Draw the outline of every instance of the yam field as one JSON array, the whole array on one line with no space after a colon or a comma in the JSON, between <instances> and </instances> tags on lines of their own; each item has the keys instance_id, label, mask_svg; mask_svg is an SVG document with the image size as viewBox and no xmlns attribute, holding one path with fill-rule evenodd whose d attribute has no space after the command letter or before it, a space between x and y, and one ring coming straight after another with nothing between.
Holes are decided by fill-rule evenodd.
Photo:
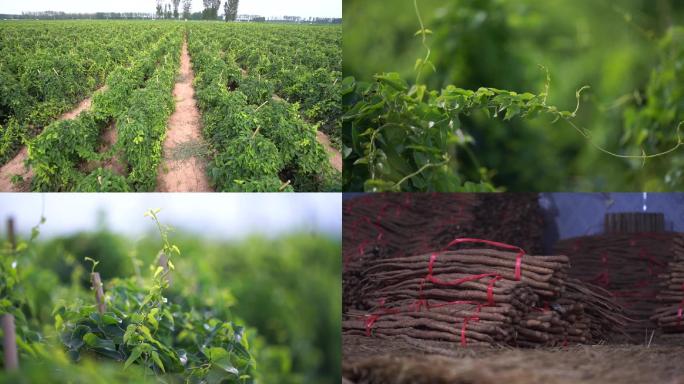
<instances>
[{"instance_id":1,"label":"yam field","mask_svg":"<svg viewBox=\"0 0 684 384\"><path fill-rule=\"evenodd\" d=\"M341 26L131 21L101 21L9 22L0 24L0 191L245 191L335 191L341 188L340 126Z\"/></svg>"}]
</instances>

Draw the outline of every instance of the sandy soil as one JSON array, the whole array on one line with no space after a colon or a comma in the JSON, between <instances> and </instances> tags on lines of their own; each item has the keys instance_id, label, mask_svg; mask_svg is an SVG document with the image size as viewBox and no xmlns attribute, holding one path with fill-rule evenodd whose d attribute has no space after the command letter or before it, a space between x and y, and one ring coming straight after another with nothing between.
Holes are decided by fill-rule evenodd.
<instances>
[{"instance_id":1,"label":"sandy soil","mask_svg":"<svg viewBox=\"0 0 684 384\"><path fill-rule=\"evenodd\" d=\"M664 345L579 345L557 348L526 349L473 347L465 348L443 346L435 347L449 352L437 354L391 344L391 342L375 339L378 345L367 343L353 343L343 341L343 375L348 383L399 383L467 383L471 384L534 383L566 384L573 383L655 383L684 384L684 346L681 342Z\"/></svg>"},{"instance_id":2,"label":"sandy soil","mask_svg":"<svg viewBox=\"0 0 684 384\"><path fill-rule=\"evenodd\" d=\"M117 132L116 125L112 122L105 130L101 138L101 145L99 149L99 153L104 153L110 150L114 146L117 141ZM102 165L104 169L108 169L119 175L125 175L126 166L117 154L113 154L110 158L106 159Z\"/></svg>"},{"instance_id":3,"label":"sandy soil","mask_svg":"<svg viewBox=\"0 0 684 384\"><path fill-rule=\"evenodd\" d=\"M157 180L157 190L161 192L207 192L211 191L205 170L206 164L202 154L207 152L201 137L200 114L194 98L194 90L192 84L194 77L187 48L187 42L184 40L181 57L180 80L176 83L173 92L176 105L174 113L170 116L167 127L167 133L163 148L163 158Z\"/></svg>"},{"instance_id":4,"label":"sandy soil","mask_svg":"<svg viewBox=\"0 0 684 384\"><path fill-rule=\"evenodd\" d=\"M336 149L332 146L329 137L324 133L320 131L317 131L317 139L320 144L324 146L329 155L330 162L333 167L342 173L342 160L341 153Z\"/></svg>"},{"instance_id":5,"label":"sandy soil","mask_svg":"<svg viewBox=\"0 0 684 384\"><path fill-rule=\"evenodd\" d=\"M0 169L0 191L7 192L24 192L29 190L30 186L30 182L33 176L32 170L23 164L28 157L27 148L23 147L17 155ZM88 97L82 101L73 109L60 116L57 120L67 120L75 118L83 111L90 108L92 101L92 97ZM15 186L11 181L13 175L21 176L23 181ZM96 91L96 93L105 88L104 86Z\"/></svg>"},{"instance_id":6,"label":"sandy soil","mask_svg":"<svg viewBox=\"0 0 684 384\"><path fill-rule=\"evenodd\" d=\"M17 155L11 160L0 168L0 191L5 192L24 192L29 190L30 182L33 176L33 172L29 168L24 165L24 162L28 157L27 147L23 147ZM23 182L16 185L10 181L15 174L23 178Z\"/></svg>"}]
</instances>

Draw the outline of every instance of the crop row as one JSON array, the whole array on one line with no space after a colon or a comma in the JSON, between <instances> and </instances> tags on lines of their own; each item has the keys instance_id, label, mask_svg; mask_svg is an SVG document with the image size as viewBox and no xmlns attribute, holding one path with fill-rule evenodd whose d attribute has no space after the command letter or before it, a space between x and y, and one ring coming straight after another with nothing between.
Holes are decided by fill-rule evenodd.
<instances>
[{"instance_id":1,"label":"crop row","mask_svg":"<svg viewBox=\"0 0 684 384\"><path fill-rule=\"evenodd\" d=\"M340 136L341 98L341 29L337 26L311 26L241 25L229 24L218 28L201 28L207 40L219 42L222 51L231 52L234 59L241 68L247 70L248 77L252 78L264 88L272 88L273 92L292 103L297 103L302 115L307 121L320 124L322 130L338 143Z\"/></svg>"},{"instance_id":2,"label":"crop row","mask_svg":"<svg viewBox=\"0 0 684 384\"><path fill-rule=\"evenodd\" d=\"M181 33L177 29L169 32L149 49L140 53L130 66L120 66L109 75L106 83L107 89L94 95L91 109L82 113L75 119L53 122L29 144L29 162L35 174L32 185L33 190L56 191L72 190L83 191L103 191L154 190L157 170L161 157L161 150L166 128L166 122L174 107L171 91L175 82L175 75L178 67L181 39ZM116 131L117 141L112 147L100 154L102 131L108 127ZM114 157L125 166L118 172L104 165Z\"/></svg>"},{"instance_id":3,"label":"crop row","mask_svg":"<svg viewBox=\"0 0 684 384\"><path fill-rule=\"evenodd\" d=\"M302 119L296 105L273 97L273 88L267 80L252 76L244 77L232 51L225 51L216 37L216 29L194 28L189 31L188 46L196 76L195 84L198 103L203 115L203 133L212 151L208 171L212 183L219 191L266 191L289 190L315 191L339 189L340 175L329 164L325 150L316 140L316 128Z\"/></svg>"},{"instance_id":4,"label":"crop row","mask_svg":"<svg viewBox=\"0 0 684 384\"><path fill-rule=\"evenodd\" d=\"M146 26L130 23L105 24L101 23L68 23L0 24L0 163L4 163L16 153L22 142L28 140L61 114L66 111L103 84L107 75L115 68L126 64L143 50L158 39L164 28L159 26Z\"/></svg>"}]
</instances>

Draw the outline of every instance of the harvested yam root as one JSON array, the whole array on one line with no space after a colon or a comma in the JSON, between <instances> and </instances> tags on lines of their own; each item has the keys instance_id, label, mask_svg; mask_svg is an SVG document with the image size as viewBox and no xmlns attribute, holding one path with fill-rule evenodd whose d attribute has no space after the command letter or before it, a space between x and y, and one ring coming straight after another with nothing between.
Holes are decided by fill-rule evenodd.
<instances>
[{"instance_id":1,"label":"harvested yam root","mask_svg":"<svg viewBox=\"0 0 684 384\"><path fill-rule=\"evenodd\" d=\"M657 300L660 305L655 310L651 320L657 324L665 333L684 333L684 234L679 234L674 237L672 242L673 252L673 258L667 265L666 271L658 276L660 280L660 290L657 296Z\"/></svg>"},{"instance_id":2,"label":"harvested yam root","mask_svg":"<svg viewBox=\"0 0 684 384\"><path fill-rule=\"evenodd\" d=\"M646 333L656 328L657 320L653 316L659 302L672 304L681 299L681 287L677 290L664 290L658 285L663 278L673 254L672 248L676 233L662 232L660 233L644 233L610 234L581 237L563 240L557 243L555 252L568 255L573 266L569 272L570 276L599 286L608 291L625 310L625 315L634 320L625 324L625 331L631 339L641 341Z\"/></svg>"},{"instance_id":3,"label":"harvested yam root","mask_svg":"<svg viewBox=\"0 0 684 384\"><path fill-rule=\"evenodd\" d=\"M610 293L599 287L589 285L567 277L570 266L566 256L540 256L490 249L463 249L465 250L434 252L420 255L362 259L356 261L355 269L362 272L353 280L354 288L349 290L359 297L357 301L362 310L347 310L342 324L343 335L408 339L416 341L449 342L462 346L481 345L508 345L524 347L548 346L593 342L607 338L617 329L628 322L621 309L610 297ZM467 242L497 243L472 239L461 239Z\"/></svg>"}]
</instances>

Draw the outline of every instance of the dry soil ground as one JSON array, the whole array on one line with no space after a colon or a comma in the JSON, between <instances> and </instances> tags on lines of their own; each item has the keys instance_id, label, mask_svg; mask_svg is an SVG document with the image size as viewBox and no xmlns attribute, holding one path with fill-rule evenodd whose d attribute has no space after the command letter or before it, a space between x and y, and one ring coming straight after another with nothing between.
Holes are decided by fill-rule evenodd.
<instances>
[{"instance_id":1,"label":"dry soil ground","mask_svg":"<svg viewBox=\"0 0 684 384\"><path fill-rule=\"evenodd\" d=\"M420 349L399 340L392 341L357 337L343 337L343 383L395 383L506 384L540 383L557 384L583 383L592 384L627 383L653 383L684 384L684 339L680 338L651 345L577 345L564 347L531 349L469 347L465 348L447 344L433 345Z\"/></svg>"}]
</instances>

